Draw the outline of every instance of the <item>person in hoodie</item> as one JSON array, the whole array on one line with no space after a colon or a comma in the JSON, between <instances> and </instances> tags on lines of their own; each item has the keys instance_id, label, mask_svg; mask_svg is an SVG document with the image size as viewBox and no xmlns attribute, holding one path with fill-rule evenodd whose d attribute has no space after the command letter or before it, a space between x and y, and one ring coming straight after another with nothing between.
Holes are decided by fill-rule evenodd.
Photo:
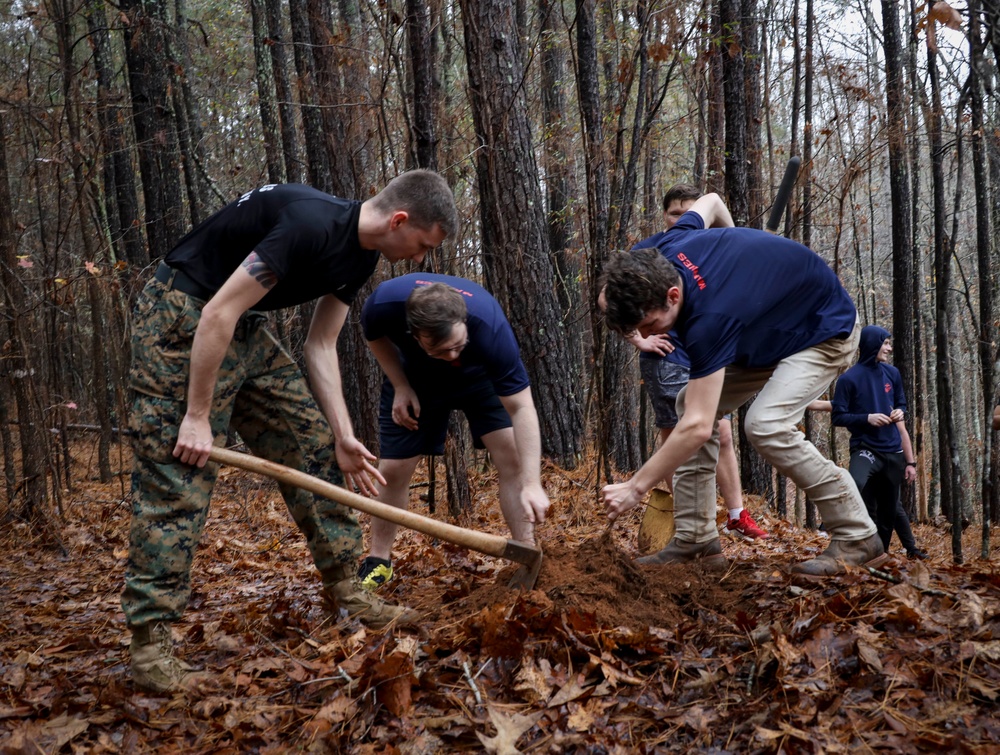
<instances>
[{"instance_id":1,"label":"person in hoodie","mask_svg":"<svg viewBox=\"0 0 1000 755\"><path fill-rule=\"evenodd\" d=\"M858 362L839 378L831 405L833 425L847 428L851 434L850 444L851 456L849 470L875 523L884 547L887 552L893 531L897 532L909 558L926 558L927 554L917 547L907 516L902 506L900 490L902 482L911 483L916 479L916 464L909 435L904 422L907 405L899 370L887 362L892 352L891 334L881 326L870 325L863 328L860 336Z\"/></svg>"}]
</instances>

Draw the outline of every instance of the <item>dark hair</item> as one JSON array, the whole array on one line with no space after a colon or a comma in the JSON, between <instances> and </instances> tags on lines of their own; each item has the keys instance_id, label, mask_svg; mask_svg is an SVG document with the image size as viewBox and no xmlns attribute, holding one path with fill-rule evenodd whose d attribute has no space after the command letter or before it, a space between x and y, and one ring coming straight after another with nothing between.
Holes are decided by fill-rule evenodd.
<instances>
[{"instance_id":1,"label":"dark hair","mask_svg":"<svg viewBox=\"0 0 1000 755\"><path fill-rule=\"evenodd\" d=\"M676 201L682 202L692 200L697 200L702 196L702 192L698 188L693 185L685 183L678 183L669 188L664 195L663 200L663 211L667 212L671 204Z\"/></svg>"},{"instance_id":2,"label":"dark hair","mask_svg":"<svg viewBox=\"0 0 1000 755\"><path fill-rule=\"evenodd\" d=\"M423 169L416 169L401 174L395 178L378 194L370 200L371 206L383 213L390 213L402 210L408 212L413 223L422 229L431 229L437 224L448 238L454 236L458 227L458 216L453 193L444 178L436 172Z\"/></svg>"},{"instance_id":3,"label":"dark hair","mask_svg":"<svg viewBox=\"0 0 1000 755\"><path fill-rule=\"evenodd\" d=\"M679 272L657 249L645 248L612 255L604 267L601 282L606 306L605 315L608 327L623 334L633 331L651 310L665 308L668 289L682 285Z\"/></svg>"},{"instance_id":4,"label":"dark hair","mask_svg":"<svg viewBox=\"0 0 1000 755\"><path fill-rule=\"evenodd\" d=\"M459 291L443 283L433 283L429 285L417 285L406 300L406 315L408 328L413 336L423 336L429 338L432 346L442 342L450 336L454 325L465 321L467 317L467 309L464 297Z\"/></svg>"}]
</instances>

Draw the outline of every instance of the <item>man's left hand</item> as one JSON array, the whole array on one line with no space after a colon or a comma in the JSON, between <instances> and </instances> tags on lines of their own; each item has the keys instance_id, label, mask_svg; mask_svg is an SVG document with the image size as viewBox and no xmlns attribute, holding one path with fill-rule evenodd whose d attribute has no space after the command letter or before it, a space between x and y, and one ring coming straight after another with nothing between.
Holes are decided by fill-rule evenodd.
<instances>
[{"instance_id":1,"label":"man's left hand","mask_svg":"<svg viewBox=\"0 0 1000 755\"><path fill-rule=\"evenodd\" d=\"M913 466L906 466L904 474L904 479L906 483L912 483L916 480L917 476L917 469Z\"/></svg>"},{"instance_id":2,"label":"man's left hand","mask_svg":"<svg viewBox=\"0 0 1000 755\"><path fill-rule=\"evenodd\" d=\"M373 497L377 496L379 491L375 484L375 479L383 486L387 485L386 480L373 464L376 458L360 441L353 437L339 440L335 446L335 450L338 464L344 476L346 489L351 490L356 486L361 493Z\"/></svg>"}]
</instances>

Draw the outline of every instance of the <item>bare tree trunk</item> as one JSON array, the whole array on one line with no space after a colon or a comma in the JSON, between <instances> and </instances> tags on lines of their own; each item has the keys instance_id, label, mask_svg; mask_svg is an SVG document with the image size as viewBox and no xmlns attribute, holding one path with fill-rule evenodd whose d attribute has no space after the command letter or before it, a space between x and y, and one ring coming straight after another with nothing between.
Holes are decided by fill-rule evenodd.
<instances>
[{"instance_id":1,"label":"bare tree trunk","mask_svg":"<svg viewBox=\"0 0 1000 755\"><path fill-rule=\"evenodd\" d=\"M941 129L942 113L939 76L935 51L928 49L928 69L930 76L932 99L927 119L933 194L935 288L936 310L936 358L938 417L938 448L940 457L941 493L941 504L952 525L952 552L955 563L963 563L961 536L961 505L959 491L961 469L958 450L954 437L953 393L951 371L951 341L948 330L951 314L950 292L951 260L945 237L945 183L943 167L943 149Z\"/></svg>"},{"instance_id":2,"label":"bare tree trunk","mask_svg":"<svg viewBox=\"0 0 1000 755\"><path fill-rule=\"evenodd\" d=\"M751 72L749 78L747 60L756 51L745 46L756 37L748 28L753 22L745 15L756 5L752 0L719 0L720 20L724 34L721 40L722 54L725 121L725 197L736 226L748 226L754 218L751 206L751 194L754 185L760 182L751 179L751 165L759 162L759 148L756 157L750 150L752 144L759 144L759 137L753 140L749 133L749 125L754 122L755 102L760 95L752 91L748 79L757 80ZM747 409L745 405L738 410L739 424L738 428L741 481L746 492L770 498L773 494L773 471L747 440L744 428Z\"/></svg>"},{"instance_id":3,"label":"bare tree trunk","mask_svg":"<svg viewBox=\"0 0 1000 755\"><path fill-rule=\"evenodd\" d=\"M811 248L812 212L812 132L814 71L813 62L813 41L815 25L814 0L806 0L806 15L805 22L806 30L803 69L803 114L802 161L803 175L800 181L802 188L802 244ZM815 505L812 500L806 499L805 505L807 525L814 528L817 516ZM806 436L810 437L807 412Z\"/></svg>"},{"instance_id":4,"label":"bare tree trunk","mask_svg":"<svg viewBox=\"0 0 1000 755\"><path fill-rule=\"evenodd\" d=\"M982 401L985 411L981 413L988 418L996 401L996 376L994 372L994 355L992 345L997 340L997 329L994 321L997 254L992 246L992 235L988 175L984 95L985 72L984 45L980 20L981 7L979 0L971 0L969 7L971 121L975 193L979 304L979 357L982 374ZM991 473L992 447L992 431L986 418L980 479L981 499L983 503L981 557L988 560L990 553L991 523L990 506L993 499L993 481Z\"/></svg>"},{"instance_id":5,"label":"bare tree trunk","mask_svg":"<svg viewBox=\"0 0 1000 755\"><path fill-rule=\"evenodd\" d=\"M418 167L437 170L437 149L438 139L434 111L438 98L435 76L430 23L430 11L426 0L406 0L406 24L409 47L413 89L412 104L413 110L410 134L412 162Z\"/></svg>"},{"instance_id":6,"label":"bare tree trunk","mask_svg":"<svg viewBox=\"0 0 1000 755\"><path fill-rule=\"evenodd\" d=\"M590 302L596 302L601 271L610 251L610 184L602 121L604 109L600 99L595 12L595 0L576 0L578 102L581 112L588 195L588 237L590 244ZM599 454L606 478L611 479L610 460L614 461L619 469L634 469L641 463L637 431L637 400L620 387L635 385L635 370L629 345L621 338L607 336L596 307L592 307L591 325L593 334L595 370L595 385L597 389Z\"/></svg>"},{"instance_id":7,"label":"bare tree trunk","mask_svg":"<svg viewBox=\"0 0 1000 755\"><path fill-rule=\"evenodd\" d=\"M333 182L324 133L324 127L317 94L316 65L314 60L307 0L289 0L289 6L295 64L297 72L308 168L307 179L312 186L326 192L333 192Z\"/></svg>"},{"instance_id":8,"label":"bare tree trunk","mask_svg":"<svg viewBox=\"0 0 1000 755\"><path fill-rule=\"evenodd\" d=\"M723 28L719 5L721 0L705 0L711 6L711 32L708 42L708 53L709 63L707 95L708 99L708 148L706 156L705 191L725 194L725 154L726 150L725 131L725 106Z\"/></svg>"},{"instance_id":9,"label":"bare tree trunk","mask_svg":"<svg viewBox=\"0 0 1000 755\"><path fill-rule=\"evenodd\" d=\"M266 0L268 35L271 43L269 47L281 129L281 138L285 180L292 183L301 183L304 179L304 165L302 161L301 148L296 125L295 106L290 78L287 48L287 28L283 21L281 0Z\"/></svg>"},{"instance_id":10,"label":"bare tree trunk","mask_svg":"<svg viewBox=\"0 0 1000 755\"><path fill-rule=\"evenodd\" d=\"M461 1L473 118L481 147L477 152L477 175L480 192L483 259L486 280L508 317L521 345L539 415L543 451L564 467L575 467L583 450L583 413L574 391L565 334L561 328L554 272L548 248L544 207L540 190L522 79L524 74L512 7L502 0Z\"/></svg>"},{"instance_id":11,"label":"bare tree trunk","mask_svg":"<svg viewBox=\"0 0 1000 755\"><path fill-rule=\"evenodd\" d=\"M122 123L117 116L117 103L124 99L120 90L114 83L113 58L104 0L89 0L85 7L89 35L93 51L94 70L97 82L97 118L104 161L104 204L112 240L119 259L141 268L149 263L148 251L143 240L133 168L129 147Z\"/></svg>"},{"instance_id":12,"label":"bare tree trunk","mask_svg":"<svg viewBox=\"0 0 1000 755\"><path fill-rule=\"evenodd\" d=\"M571 215L570 203L572 178L567 151L571 140L567 118L565 96L562 88L566 72L564 48L560 45L557 22L561 17L560 4L552 0L538 0L538 9L541 20L541 73L542 122L545 135L543 162L547 195L549 243L557 276L557 293L561 309L561 319L567 338L571 372L578 403L583 401L583 345L587 337L585 311L581 290L582 272L579 258L571 250Z\"/></svg>"},{"instance_id":13,"label":"bare tree trunk","mask_svg":"<svg viewBox=\"0 0 1000 755\"><path fill-rule=\"evenodd\" d=\"M179 64L172 67L174 105L178 123L178 137L183 161L185 186L187 191L189 215L192 225L197 225L211 214L211 186L207 176L206 157L200 107L194 95L190 81L195 72L187 30L186 0L174 0L175 22L170 39L171 56Z\"/></svg>"},{"instance_id":14,"label":"bare tree trunk","mask_svg":"<svg viewBox=\"0 0 1000 755\"><path fill-rule=\"evenodd\" d=\"M916 396L914 351L916 314L915 302L912 295L914 250L912 246L913 235L910 225L910 184L906 136L907 115L903 50L899 27L898 8L894 0L881 0L884 44L889 166L890 179L893 286L893 363L900 371L905 394L908 400ZM910 517L914 518L914 485L905 485L902 492L904 505Z\"/></svg>"},{"instance_id":15,"label":"bare tree trunk","mask_svg":"<svg viewBox=\"0 0 1000 755\"><path fill-rule=\"evenodd\" d=\"M6 152L6 111L0 108L0 279L3 295L3 319L6 323L5 340L9 345L0 364L7 387L16 407L21 451L21 475L9 500L8 514L32 523L35 528L40 528L49 515L48 506L47 462L49 446L43 426L43 417L34 394L35 361L31 345L36 342L31 333L31 308L28 303L23 282L17 278L16 236Z\"/></svg>"},{"instance_id":16,"label":"bare tree trunk","mask_svg":"<svg viewBox=\"0 0 1000 755\"><path fill-rule=\"evenodd\" d=\"M162 0L122 0L120 7L126 16L125 39L126 58L128 65L133 115L145 201L145 219L151 259L163 258L185 229L180 181L180 155L175 114L169 93L169 72L173 64L168 55L166 12Z\"/></svg>"},{"instance_id":17,"label":"bare tree trunk","mask_svg":"<svg viewBox=\"0 0 1000 755\"><path fill-rule=\"evenodd\" d=\"M250 0L250 4L253 32L253 41L257 91L269 183L282 183L286 180L285 175L283 155L281 148L281 129L276 98L273 65L273 60L268 48L274 44L268 37L266 0Z\"/></svg>"}]
</instances>

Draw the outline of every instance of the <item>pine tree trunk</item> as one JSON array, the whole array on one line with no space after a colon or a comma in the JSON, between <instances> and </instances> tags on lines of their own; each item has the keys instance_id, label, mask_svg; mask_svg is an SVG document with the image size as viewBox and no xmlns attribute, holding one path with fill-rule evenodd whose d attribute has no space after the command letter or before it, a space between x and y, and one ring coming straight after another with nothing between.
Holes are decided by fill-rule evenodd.
<instances>
[{"instance_id":1,"label":"pine tree trunk","mask_svg":"<svg viewBox=\"0 0 1000 755\"><path fill-rule=\"evenodd\" d=\"M605 110L600 98L598 70L597 41L594 0L577 0L577 80L583 128L584 154L586 162L590 287L589 302L596 302L601 271L610 251L610 217L611 193L602 121ZM642 463L638 440L638 403L635 396L636 370L631 347L622 338L607 334L598 309L591 305L591 324L594 347L595 383L597 390L599 454L606 478L611 479L610 461L622 470L634 469Z\"/></svg>"},{"instance_id":2,"label":"pine tree trunk","mask_svg":"<svg viewBox=\"0 0 1000 755\"><path fill-rule=\"evenodd\" d=\"M257 91L268 178L268 183L282 183L286 180L285 175L283 155L281 148L281 129L276 98L273 65L273 60L268 48L274 44L268 37L266 0L250 0Z\"/></svg>"},{"instance_id":3,"label":"pine tree trunk","mask_svg":"<svg viewBox=\"0 0 1000 755\"><path fill-rule=\"evenodd\" d=\"M508 316L522 349L522 355L532 381L532 392L538 410L543 451L564 467L575 467L583 448L583 414L574 392L566 334L561 328L559 306L555 291L555 276L548 246L544 210L522 83L523 70L513 10L504 0L465 0L461 2L473 119L480 144L475 163L480 193L483 261L487 284Z\"/></svg>"},{"instance_id":4,"label":"pine tree trunk","mask_svg":"<svg viewBox=\"0 0 1000 755\"><path fill-rule=\"evenodd\" d=\"M912 246L912 231L910 227L910 184L906 135L906 82L897 6L893 0L882 0L882 11L885 63L889 165L890 179L893 286L893 363L900 371L904 392L909 401L916 397L915 363L913 359L917 320L915 302L912 295L915 250ZM904 485L902 491L904 506L912 518L914 513L914 485ZM908 426L913 427L911 410L907 419Z\"/></svg>"},{"instance_id":5,"label":"pine tree trunk","mask_svg":"<svg viewBox=\"0 0 1000 755\"><path fill-rule=\"evenodd\" d=\"M324 128L317 94L316 65L314 60L307 0L289 0L289 7L295 65L297 73L307 164L307 179L310 184L321 191L333 192L333 182L324 133Z\"/></svg>"},{"instance_id":6,"label":"pine tree trunk","mask_svg":"<svg viewBox=\"0 0 1000 755\"><path fill-rule=\"evenodd\" d=\"M148 252L143 239L131 154L122 123L117 116L117 105L124 97L116 85L108 23L103 0L90 0L85 7L88 29L93 50L93 62L97 85L97 119L103 156L104 206L117 258L137 267L143 267L149 264Z\"/></svg>"},{"instance_id":7,"label":"pine tree trunk","mask_svg":"<svg viewBox=\"0 0 1000 755\"><path fill-rule=\"evenodd\" d=\"M271 42L269 46L275 90L281 127L281 139L285 180L291 183L301 183L304 179L304 167L296 122L296 108L290 82L290 71L287 49L288 32L282 16L282 0L266 0L268 35Z\"/></svg>"},{"instance_id":8,"label":"pine tree trunk","mask_svg":"<svg viewBox=\"0 0 1000 755\"><path fill-rule=\"evenodd\" d=\"M168 54L166 12L162 0L122 0L120 7L127 17L125 32L125 48L128 67L133 117L145 203L145 219L151 259L163 258L186 229L180 180L181 159L177 131L177 122L170 94L169 72L174 65Z\"/></svg>"},{"instance_id":9,"label":"pine tree trunk","mask_svg":"<svg viewBox=\"0 0 1000 755\"><path fill-rule=\"evenodd\" d=\"M932 180L934 233L936 363L938 415L938 448L940 459L939 470L941 478L941 508L952 524L952 553L955 563L963 563L961 536L961 507L959 491L961 471L958 448L954 438L954 397L950 364L952 347L949 330L951 319L950 286L951 274L951 260L945 238L945 187L941 125L942 113L939 76L935 52L928 49L928 60L932 97L928 121L928 134Z\"/></svg>"},{"instance_id":10,"label":"pine tree trunk","mask_svg":"<svg viewBox=\"0 0 1000 755\"><path fill-rule=\"evenodd\" d=\"M43 417L34 394L36 361L31 346L38 341L32 335L31 318L32 309L26 295L27 289L15 273L18 268L14 216L6 154L6 127L7 111L0 109L0 282L3 294L3 320L6 324L4 338L6 342L0 366L7 387L5 392L12 397L17 414L21 456L21 474L8 501L10 514L31 523L39 530L48 515L47 461L49 446L43 426Z\"/></svg>"}]
</instances>

